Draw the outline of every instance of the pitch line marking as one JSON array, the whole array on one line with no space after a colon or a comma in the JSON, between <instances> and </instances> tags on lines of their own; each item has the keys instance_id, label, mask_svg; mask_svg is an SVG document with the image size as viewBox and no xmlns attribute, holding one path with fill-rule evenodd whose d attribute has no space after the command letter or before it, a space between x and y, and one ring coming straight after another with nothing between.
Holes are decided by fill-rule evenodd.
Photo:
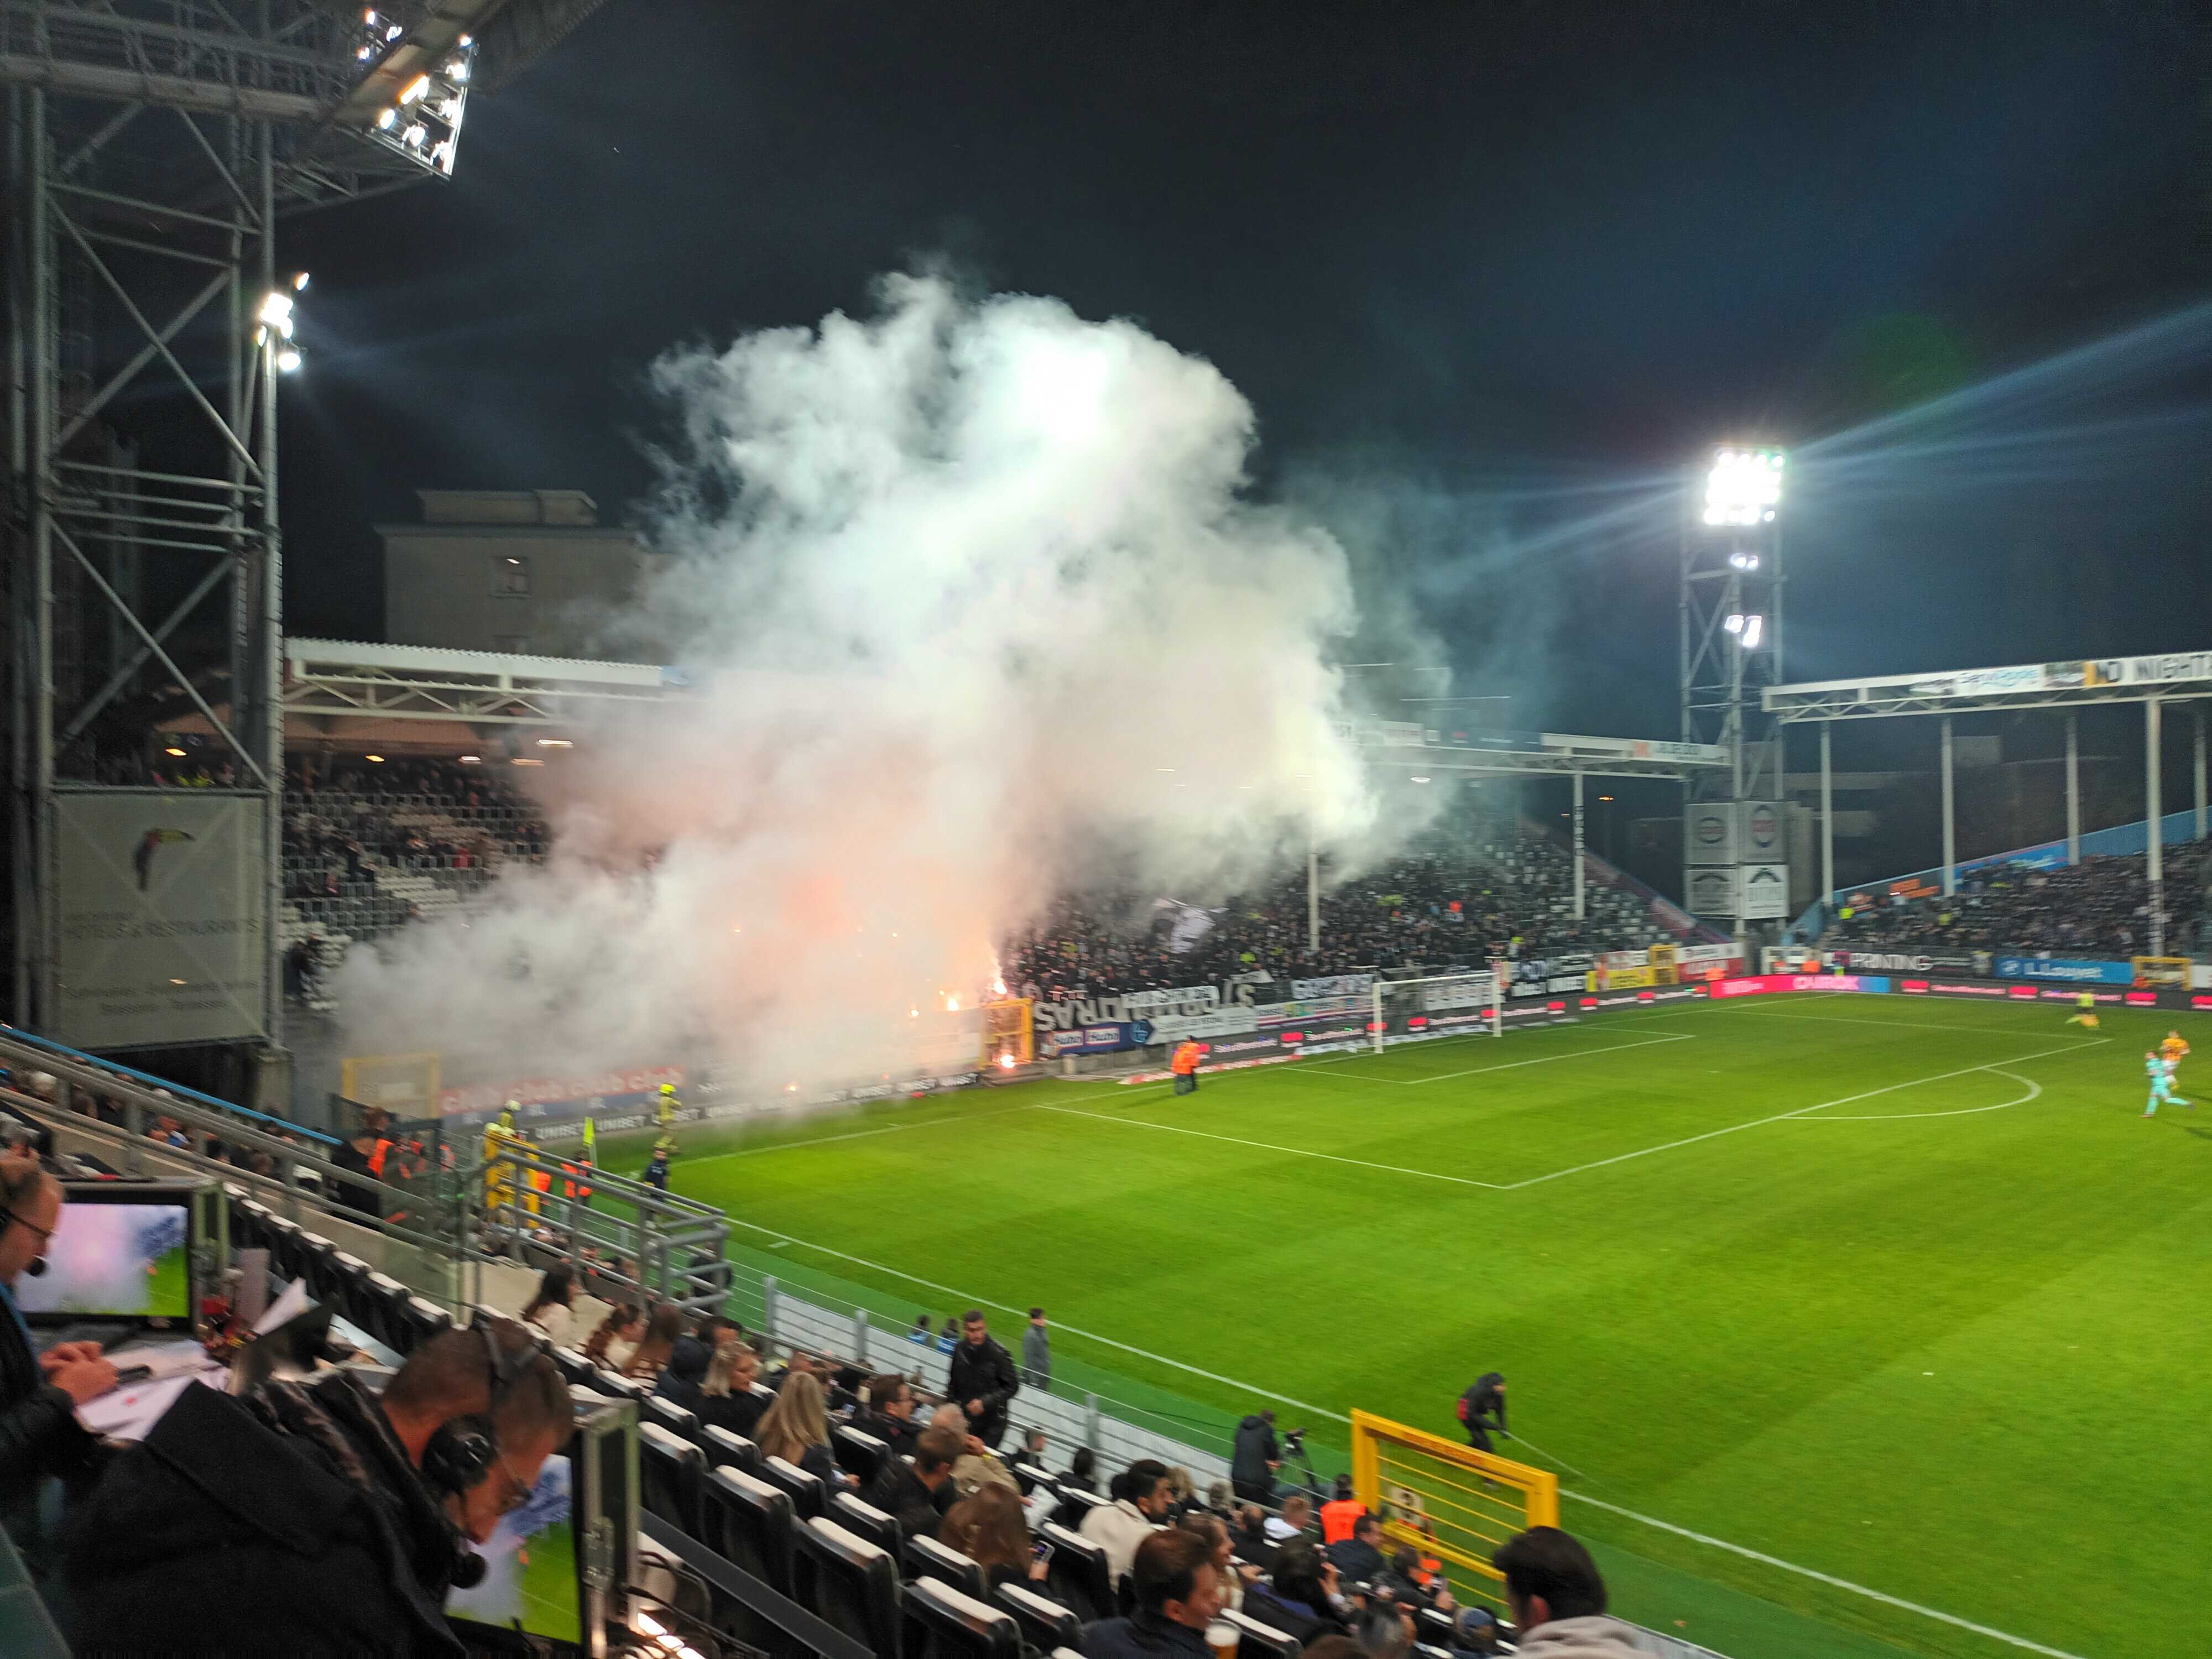
<instances>
[{"instance_id":1,"label":"pitch line marking","mask_svg":"<svg viewBox=\"0 0 2212 1659\"><path fill-rule=\"evenodd\" d=\"M1813 1122L1896 1121L1950 1117L1989 1113L2028 1103L2039 1097L2043 1091L2040 1084L1993 1066L1986 1068L1993 1075L2004 1077L2026 1086L2027 1092L2006 1102L1983 1107L1934 1112L1869 1115L1848 1115L1829 1117L1804 1116L1803 1121Z\"/></svg>"},{"instance_id":2,"label":"pitch line marking","mask_svg":"<svg viewBox=\"0 0 2212 1659\"><path fill-rule=\"evenodd\" d=\"M1029 1109L1076 1115L1122 1126L1182 1134L1276 1152L1313 1158L1450 1183L1494 1190L1506 1190L1498 1184L1409 1166L1400 1166L1276 1144L1262 1142L1186 1127L1082 1110L1071 1107L1040 1103Z\"/></svg>"},{"instance_id":3,"label":"pitch line marking","mask_svg":"<svg viewBox=\"0 0 2212 1659\"><path fill-rule=\"evenodd\" d=\"M901 1123L761 1146L747 1147L684 1158L682 1167L688 1168L709 1162L758 1156L893 1133L963 1124L1000 1115L1039 1109L1036 1104L1027 1103L986 1111L958 1114L919 1122ZM1162 1092L1161 1086L1133 1091L1127 1098L1133 1100Z\"/></svg>"},{"instance_id":4,"label":"pitch line marking","mask_svg":"<svg viewBox=\"0 0 2212 1659\"><path fill-rule=\"evenodd\" d=\"M2082 1656L2052 1648L1912 1602L1863 1585L1703 1534L1563 1487L1561 1495L1683 1538L1790 1572L1893 1607L1973 1632L2050 1659L2083 1659ZM1234 1389L1241 1393L1292 1406L1340 1423L1350 1423L1348 1414L1219 1374L1058 1321L1056 1324L1067 1334ZM960 1302L1020 1315L1026 1308L1005 1304L758 1224L728 1216L732 1224L951 1296Z\"/></svg>"},{"instance_id":5,"label":"pitch line marking","mask_svg":"<svg viewBox=\"0 0 2212 1659\"><path fill-rule=\"evenodd\" d=\"M1512 1191L1776 1122L1803 1117L1809 1114L1906 1089L2063 1053L2076 1052L2083 1044L2071 1043L1994 1062L1963 1067L1929 1077L1910 1080L1805 1107L1540 1176L1504 1187L1500 1190ZM2111 1039L2094 1039L2100 1043Z\"/></svg>"},{"instance_id":6,"label":"pitch line marking","mask_svg":"<svg viewBox=\"0 0 2212 1659\"><path fill-rule=\"evenodd\" d=\"M1692 1040L1693 1033L1650 1037L1597 1048L1584 1048L1565 1053L1406 1079L1364 1075L1333 1079L1362 1084L1378 1083L1408 1087L1462 1077L1564 1060L1595 1057L1653 1044ZM1327 1075L1358 1060L1388 1057L1373 1054L1302 1066L1292 1076ZM1438 1042L1462 1041L1469 1039L1445 1038Z\"/></svg>"},{"instance_id":7,"label":"pitch line marking","mask_svg":"<svg viewBox=\"0 0 2212 1659\"><path fill-rule=\"evenodd\" d=\"M1754 1007L1744 1011L1747 1014L1757 1017L1854 1025L1881 1025L1909 1030L1955 1031L1978 1035L2009 1036L2017 1034L1999 1029L1928 1022L1900 1021L1850 1016L1808 1014Z\"/></svg>"}]
</instances>

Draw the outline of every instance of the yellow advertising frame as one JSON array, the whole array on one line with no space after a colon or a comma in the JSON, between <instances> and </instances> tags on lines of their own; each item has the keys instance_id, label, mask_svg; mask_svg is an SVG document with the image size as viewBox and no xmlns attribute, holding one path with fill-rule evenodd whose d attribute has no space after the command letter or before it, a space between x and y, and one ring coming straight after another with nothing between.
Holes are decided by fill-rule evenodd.
<instances>
[{"instance_id":1,"label":"yellow advertising frame","mask_svg":"<svg viewBox=\"0 0 2212 1659\"><path fill-rule=\"evenodd\" d=\"M1351 1413L1352 1474L1356 1496L1367 1508L1383 1516L1383 1531L1392 1539L1494 1583L1503 1581L1489 1559L1498 1547L1528 1527L1559 1525L1558 1475L1357 1409Z\"/></svg>"}]
</instances>

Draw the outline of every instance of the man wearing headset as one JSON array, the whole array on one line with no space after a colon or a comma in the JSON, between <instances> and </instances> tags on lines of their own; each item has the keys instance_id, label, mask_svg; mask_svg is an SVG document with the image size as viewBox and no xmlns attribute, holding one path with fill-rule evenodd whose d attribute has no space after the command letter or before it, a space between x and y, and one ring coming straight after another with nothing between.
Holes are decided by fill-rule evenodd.
<instances>
[{"instance_id":1,"label":"man wearing headset","mask_svg":"<svg viewBox=\"0 0 2212 1659\"><path fill-rule=\"evenodd\" d=\"M272 1381L243 1400L203 1388L188 1389L140 1446L118 1455L71 1528L67 1572L76 1650L121 1654L219 1649L228 1654L460 1655L441 1608L449 1587L478 1582L485 1567L462 1543L487 1541L502 1516L527 1501L545 1458L566 1442L574 1417L567 1387L550 1356L520 1324L485 1319L421 1343L380 1398L343 1370L302 1382ZM190 1589L229 1586L221 1613Z\"/></svg>"}]
</instances>

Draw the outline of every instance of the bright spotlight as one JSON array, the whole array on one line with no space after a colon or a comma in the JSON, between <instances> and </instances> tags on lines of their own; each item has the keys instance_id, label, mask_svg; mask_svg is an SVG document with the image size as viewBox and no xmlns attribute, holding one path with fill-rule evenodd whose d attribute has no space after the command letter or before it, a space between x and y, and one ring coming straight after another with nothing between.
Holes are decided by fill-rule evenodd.
<instances>
[{"instance_id":1,"label":"bright spotlight","mask_svg":"<svg viewBox=\"0 0 2212 1659\"><path fill-rule=\"evenodd\" d=\"M1756 648L1759 645L1763 632L1764 616L1753 614L1746 617L1742 633L1741 644L1746 650Z\"/></svg>"},{"instance_id":2,"label":"bright spotlight","mask_svg":"<svg viewBox=\"0 0 2212 1659\"><path fill-rule=\"evenodd\" d=\"M265 295L258 313L258 320L264 325L289 337L292 331L295 302L291 295L279 290L274 290Z\"/></svg>"},{"instance_id":3,"label":"bright spotlight","mask_svg":"<svg viewBox=\"0 0 2212 1659\"><path fill-rule=\"evenodd\" d=\"M1741 571L1752 571L1759 568L1759 560L1756 554L1738 551L1731 554L1729 562L1731 568Z\"/></svg>"},{"instance_id":4,"label":"bright spotlight","mask_svg":"<svg viewBox=\"0 0 2212 1659\"><path fill-rule=\"evenodd\" d=\"M303 361L301 354L297 348L288 345L278 351L275 360L276 368L280 373L293 374L300 371Z\"/></svg>"},{"instance_id":5,"label":"bright spotlight","mask_svg":"<svg viewBox=\"0 0 2212 1659\"><path fill-rule=\"evenodd\" d=\"M305 290L312 279L309 272L303 270L295 274L292 279L292 286L295 292Z\"/></svg>"},{"instance_id":6,"label":"bright spotlight","mask_svg":"<svg viewBox=\"0 0 2212 1659\"><path fill-rule=\"evenodd\" d=\"M1778 449L1718 449L1706 474L1703 522L1709 526L1748 526L1774 521L1781 496L1785 457Z\"/></svg>"},{"instance_id":7,"label":"bright spotlight","mask_svg":"<svg viewBox=\"0 0 2212 1659\"><path fill-rule=\"evenodd\" d=\"M1730 613L1724 620L1723 627L1729 634L1741 635L1744 629L1747 617L1741 613Z\"/></svg>"},{"instance_id":8,"label":"bright spotlight","mask_svg":"<svg viewBox=\"0 0 2212 1659\"><path fill-rule=\"evenodd\" d=\"M1432 780L1429 775L1411 775L1410 781L1417 784L1425 784L1428 783Z\"/></svg>"},{"instance_id":9,"label":"bright spotlight","mask_svg":"<svg viewBox=\"0 0 2212 1659\"><path fill-rule=\"evenodd\" d=\"M470 37L463 37L452 52L410 79L392 103L376 113L369 136L428 170L447 175L453 173L472 70L474 46Z\"/></svg>"}]
</instances>

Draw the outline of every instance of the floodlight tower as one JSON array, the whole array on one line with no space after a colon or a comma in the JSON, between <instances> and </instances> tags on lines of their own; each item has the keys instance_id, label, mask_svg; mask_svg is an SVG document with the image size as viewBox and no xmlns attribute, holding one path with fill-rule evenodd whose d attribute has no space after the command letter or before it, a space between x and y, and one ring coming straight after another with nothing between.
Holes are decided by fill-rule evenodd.
<instances>
[{"instance_id":1,"label":"floodlight tower","mask_svg":"<svg viewBox=\"0 0 2212 1659\"><path fill-rule=\"evenodd\" d=\"M1685 886L1686 907L1716 921L1726 918L1739 939L1748 940L1754 922L1780 918L1786 911L1786 873L1778 898L1771 895L1776 860L1755 854L1778 853L1784 761L1782 726L1760 708L1760 689L1782 679L1784 579L1781 526L1788 455L1771 444L1735 443L1717 446L1687 492L1680 549L1680 658L1682 740L1724 748L1731 763L1728 774L1701 774L1686 784ZM1762 891L1741 899L1748 874Z\"/></svg>"}]
</instances>

